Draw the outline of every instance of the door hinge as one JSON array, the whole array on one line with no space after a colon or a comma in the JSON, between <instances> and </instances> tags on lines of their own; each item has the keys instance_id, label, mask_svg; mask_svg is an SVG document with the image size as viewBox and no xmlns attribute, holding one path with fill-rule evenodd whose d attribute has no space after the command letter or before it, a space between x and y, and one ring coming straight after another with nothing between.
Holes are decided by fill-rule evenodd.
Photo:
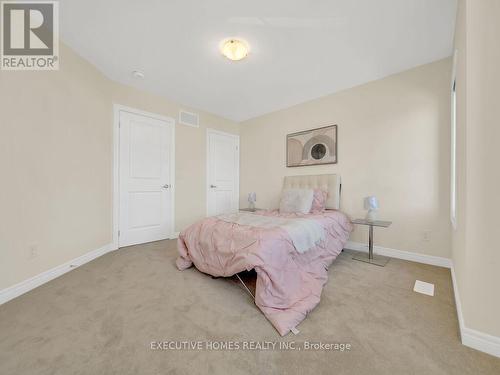
<instances>
[{"instance_id":1,"label":"door hinge","mask_svg":"<svg viewBox=\"0 0 500 375\"><path fill-rule=\"evenodd\" d=\"M121 233L119 229L118 233L118 237L120 237L120 233Z\"/></svg>"}]
</instances>

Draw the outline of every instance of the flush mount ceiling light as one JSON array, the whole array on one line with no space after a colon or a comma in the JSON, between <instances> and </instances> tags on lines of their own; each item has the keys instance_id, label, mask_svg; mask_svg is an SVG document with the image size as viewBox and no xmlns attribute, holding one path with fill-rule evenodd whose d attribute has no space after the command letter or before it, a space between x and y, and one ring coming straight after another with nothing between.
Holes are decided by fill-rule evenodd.
<instances>
[{"instance_id":1,"label":"flush mount ceiling light","mask_svg":"<svg viewBox=\"0 0 500 375\"><path fill-rule=\"evenodd\" d=\"M222 54L227 58L233 61L241 60L248 55L249 49L248 43L242 40L238 39L229 39L222 41L220 49Z\"/></svg>"},{"instance_id":2,"label":"flush mount ceiling light","mask_svg":"<svg viewBox=\"0 0 500 375\"><path fill-rule=\"evenodd\" d=\"M144 73L140 71L136 70L132 72L133 77L141 79L145 78L144 77Z\"/></svg>"}]
</instances>

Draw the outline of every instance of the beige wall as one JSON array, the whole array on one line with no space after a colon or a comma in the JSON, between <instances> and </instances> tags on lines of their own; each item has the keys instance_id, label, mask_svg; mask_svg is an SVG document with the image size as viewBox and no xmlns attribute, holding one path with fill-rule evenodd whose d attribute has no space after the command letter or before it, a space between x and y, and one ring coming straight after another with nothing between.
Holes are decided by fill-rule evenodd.
<instances>
[{"instance_id":1,"label":"beige wall","mask_svg":"<svg viewBox=\"0 0 500 375\"><path fill-rule=\"evenodd\" d=\"M0 169L2 173L0 202L0 290L110 243L112 236L112 143L113 102L176 118L180 106L161 98L110 81L86 61L62 44L61 49L61 70L51 72L0 71ZM176 124L176 231L205 215L205 128L210 127L238 134L238 124L203 112L197 111L200 115L200 129ZM30 258L31 246L37 246L38 257Z\"/></svg>"},{"instance_id":2,"label":"beige wall","mask_svg":"<svg viewBox=\"0 0 500 375\"><path fill-rule=\"evenodd\" d=\"M453 235L453 257L464 319L465 326L483 332L500 337L500 294L498 290L500 283L500 251L494 235L498 229L498 212L500 212L500 200L498 196L498 187L500 183L500 170L498 166L500 133L500 73L498 69L500 65L500 48L498 42L500 38L500 3L495 0L479 1L460 1L457 22L457 35L455 43L458 52L459 73L456 79L461 82L458 93L462 107L458 114L459 129L462 139L459 145L458 154L460 158L458 186L462 193L458 200L459 220L457 230Z\"/></svg>"},{"instance_id":3,"label":"beige wall","mask_svg":"<svg viewBox=\"0 0 500 375\"><path fill-rule=\"evenodd\" d=\"M0 289L11 285L109 243L111 216L110 204L111 192L110 170L112 153L110 146L112 137L109 84L96 69L63 47L60 71L42 72L0 71L0 168L2 175L0 204ZM29 254L31 246L37 246L39 255L31 260Z\"/></svg>"},{"instance_id":4,"label":"beige wall","mask_svg":"<svg viewBox=\"0 0 500 375\"><path fill-rule=\"evenodd\" d=\"M277 207L284 175L305 174L338 173L342 176L342 209L353 217L364 217L363 198L368 195L376 195L381 203L380 218L394 221L391 228L376 230L376 245L444 257L450 257L449 185L450 139L450 95L451 59L446 59L338 93L241 123L241 164L240 205L246 206L246 194L254 190L257 194L257 206L265 208ZM285 134L329 124L338 124L338 165L285 168ZM357 228L351 237L353 241L366 242L366 229ZM430 231L428 241L423 240L425 231Z\"/></svg>"}]
</instances>

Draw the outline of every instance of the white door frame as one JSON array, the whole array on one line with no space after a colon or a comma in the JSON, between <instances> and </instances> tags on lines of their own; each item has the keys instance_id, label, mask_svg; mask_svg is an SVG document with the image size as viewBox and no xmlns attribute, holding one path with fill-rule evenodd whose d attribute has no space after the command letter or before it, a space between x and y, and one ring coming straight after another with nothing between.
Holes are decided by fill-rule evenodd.
<instances>
[{"instance_id":1,"label":"white door frame","mask_svg":"<svg viewBox=\"0 0 500 375\"><path fill-rule=\"evenodd\" d=\"M171 204L171 210L170 215L173 231L175 231L175 120L172 118L121 105L115 103L113 106L114 115L113 126L113 156L112 161L113 175L112 179L113 187L113 195L112 199L113 203L112 241L113 251L119 248L119 223L120 193L119 176L120 156L119 149L120 141L119 137L120 133L120 127L119 120L121 111L144 116L163 121L172 124L172 146L170 150L170 179L172 187L170 190L172 195ZM175 237L175 233L171 233L171 238Z\"/></svg>"},{"instance_id":2,"label":"white door frame","mask_svg":"<svg viewBox=\"0 0 500 375\"><path fill-rule=\"evenodd\" d=\"M240 139L239 135L234 134L221 131L210 128L207 128L206 135L206 198L206 216L209 216L209 209L210 177L209 173L210 167L210 163L209 156L210 152L209 143L209 136L212 134L216 134L230 137L235 139L237 144L237 150L236 154L237 162L237 167L235 179L235 192L237 205L239 208L239 202L240 194L239 190L240 168Z\"/></svg>"}]
</instances>

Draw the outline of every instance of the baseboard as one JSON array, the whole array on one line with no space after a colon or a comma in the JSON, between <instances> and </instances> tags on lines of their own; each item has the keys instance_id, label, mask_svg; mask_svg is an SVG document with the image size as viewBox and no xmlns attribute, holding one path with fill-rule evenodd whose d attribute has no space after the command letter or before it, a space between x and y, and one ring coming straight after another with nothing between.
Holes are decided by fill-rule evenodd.
<instances>
[{"instance_id":1,"label":"baseboard","mask_svg":"<svg viewBox=\"0 0 500 375\"><path fill-rule=\"evenodd\" d=\"M451 259L447 258L428 255L406 251L383 247L378 246L374 246L374 253L389 257L411 261L426 264L448 268L452 268L452 263ZM347 249L349 249L357 251L368 252L368 245L352 241L348 241L344 247Z\"/></svg>"},{"instance_id":2,"label":"baseboard","mask_svg":"<svg viewBox=\"0 0 500 375\"><path fill-rule=\"evenodd\" d=\"M427 264L450 268L451 270L452 280L460 332L462 344L500 358L500 338L469 328L465 326L454 268L451 259L393 249L375 246L374 252L385 256ZM104 246L33 277L10 287L0 290L0 305L9 301L74 269L99 257L113 250L112 243ZM356 242L348 241L345 248L357 251L367 252L367 246ZM171 238L178 238L179 232L175 232Z\"/></svg>"},{"instance_id":3,"label":"baseboard","mask_svg":"<svg viewBox=\"0 0 500 375\"><path fill-rule=\"evenodd\" d=\"M478 331L465 327L464 327L461 333L462 339L462 344L469 347L486 353L500 358L500 338Z\"/></svg>"},{"instance_id":4,"label":"baseboard","mask_svg":"<svg viewBox=\"0 0 500 375\"><path fill-rule=\"evenodd\" d=\"M452 281L459 325L461 340L462 344L469 347L486 353L500 358L500 338L495 336L491 335L466 327L465 325L460 297L454 268L452 265L451 269Z\"/></svg>"},{"instance_id":5,"label":"baseboard","mask_svg":"<svg viewBox=\"0 0 500 375\"><path fill-rule=\"evenodd\" d=\"M181 232L175 232L168 238L171 239L177 239L180 233Z\"/></svg>"},{"instance_id":6,"label":"baseboard","mask_svg":"<svg viewBox=\"0 0 500 375\"><path fill-rule=\"evenodd\" d=\"M447 258L438 257L431 255L420 254L407 251L392 249L386 247L374 246L373 250L375 253L393 258L402 259L420 263L429 264L435 266L450 268L451 272L451 278L453 285L453 292L455 295L455 304L457 308L457 315L460 332L460 337L463 345L492 355L496 357L500 357L500 338L495 336L466 327L464 321L464 317L462 311L462 304L458 290L458 285L452 260ZM344 247L351 250L368 252L368 246L358 242L348 241Z\"/></svg>"},{"instance_id":7,"label":"baseboard","mask_svg":"<svg viewBox=\"0 0 500 375\"><path fill-rule=\"evenodd\" d=\"M99 257L113 250L111 243L102 247L85 254L81 256L28 279L0 291L0 305L7 302L44 284L74 269Z\"/></svg>"},{"instance_id":8,"label":"baseboard","mask_svg":"<svg viewBox=\"0 0 500 375\"><path fill-rule=\"evenodd\" d=\"M374 246L374 253L394 258L417 262L442 267L450 268L451 272L453 288L461 339L462 344L469 347L500 358L500 338L469 328L465 326L460 297L452 260L447 258L433 256L377 246ZM349 241L345 244L345 248L357 251L368 252L368 245L357 242Z\"/></svg>"},{"instance_id":9,"label":"baseboard","mask_svg":"<svg viewBox=\"0 0 500 375\"><path fill-rule=\"evenodd\" d=\"M463 317L461 301L458 289L458 286L455 273L455 272L453 264L451 268L451 273L453 289L456 308L457 316L459 324L460 333L462 344L463 342L463 334L465 326Z\"/></svg>"}]
</instances>

